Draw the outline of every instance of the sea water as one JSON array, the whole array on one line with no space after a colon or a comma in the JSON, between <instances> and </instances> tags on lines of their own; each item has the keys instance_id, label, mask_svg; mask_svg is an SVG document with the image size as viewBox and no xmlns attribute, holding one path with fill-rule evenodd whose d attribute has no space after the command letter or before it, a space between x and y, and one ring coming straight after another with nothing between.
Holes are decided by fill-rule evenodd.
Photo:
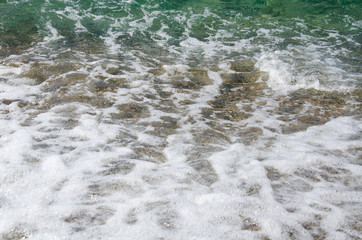
<instances>
[{"instance_id":1,"label":"sea water","mask_svg":"<svg viewBox=\"0 0 362 240\"><path fill-rule=\"evenodd\" d=\"M9 239L252 239L270 240L291 239L360 239L362 233L361 86L362 2L355 0L293 0L168 0L97 0L0 0L0 239Z\"/></svg>"}]
</instances>

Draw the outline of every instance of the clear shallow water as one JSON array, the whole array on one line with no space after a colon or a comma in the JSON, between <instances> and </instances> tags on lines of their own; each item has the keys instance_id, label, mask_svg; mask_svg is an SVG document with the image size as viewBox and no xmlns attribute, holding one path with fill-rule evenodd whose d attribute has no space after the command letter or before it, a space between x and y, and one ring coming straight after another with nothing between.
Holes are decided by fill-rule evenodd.
<instances>
[{"instance_id":1,"label":"clear shallow water","mask_svg":"<svg viewBox=\"0 0 362 240\"><path fill-rule=\"evenodd\" d=\"M0 1L0 101L0 213L0 233L2 239L319 239L358 239L361 233L361 130L360 111L361 89L361 4L357 1L80 1Z\"/></svg>"}]
</instances>

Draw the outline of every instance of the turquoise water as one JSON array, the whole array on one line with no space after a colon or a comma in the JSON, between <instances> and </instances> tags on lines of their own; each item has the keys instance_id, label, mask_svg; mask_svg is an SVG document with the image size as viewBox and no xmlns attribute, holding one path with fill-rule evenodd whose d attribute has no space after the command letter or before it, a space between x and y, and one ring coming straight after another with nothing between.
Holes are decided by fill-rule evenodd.
<instances>
[{"instance_id":1,"label":"turquoise water","mask_svg":"<svg viewBox=\"0 0 362 240\"><path fill-rule=\"evenodd\" d=\"M358 1L275 1L101 1L8 1L0 4L0 43L2 56L7 56L13 53L19 54L23 50L35 45L55 33L63 38L48 44L52 51L63 51L68 48L87 52L87 45L91 45L104 52L109 47L117 48L118 55L129 55L130 51L143 51L147 56L164 62L171 61L175 63L198 64L207 64L229 58L236 54L245 58L260 59L262 54L278 51L278 58L290 65L293 81L299 81L297 75L323 82L326 75L334 74L330 82L340 81L343 74L344 85L357 80L351 75L360 73L361 37L361 12L362 4ZM194 39L201 42L199 49L186 53L182 45ZM308 66L310 61L316 60L320 62L319 66ZM161 55L154 56L153 52L161 52ZM195 59L195 53L199 59ZM118 57L114 55L107 57Z\"/></svg>"},{"instance_id":2,"label":"turquoise water","mask_svg":"<svg viewBox=\"0 0 362 240\"><path fill-rule=\"evenodd\" d=\"M225 46L229 46L244 40L250 44L243 49L233 49L216 55L221 58L227 58L231 50L250 57L254 57L266 48L270 51L291 51L296 55L294 61L305 56L292 51L313 44L322 50L317 52L322 59L330 57L334 58L346 67L359 70L361 49L361 14L362 4L358 1L286 1L282 0L266 1L244 1L64 1L1 1L0 6L0 43L2 56L6 56L38 43L51 34L49 27L53 28L64 38L54 46L58 52L60 48L74 47L85 41L103 46L105 38L114 37L114 44L126 47L126 51L133 50L151 51L160 47L168 53L172 48L182 52L179 44L189 38L194 38L205 43L217 43L221 49ZM172 60L180 62L180 56L176 55ZM259 33L265 29L269 34Z\"/></svg>"},{"instance_id":3,"label":"turquoise water","mask_svg":"<svg viewBox=\"0 0 362 240\"><path fill-rule=\"evenodd\" d=\"M0 239L203 239L272 240L359 239L361 234L362 175L361 158L362 135L361 108L362 2L349 0L186 0L182 1L130 0L58 0L0 0Z\"/></svg>"},{"instance_id":4,"label":"turquoise water","mask_svg":"<svg viewBox=\"0 0 362 240\"><path fill-rule=\"evenodd\" d=\"M233 49L216 55L221 58L227 58L231 51L235 51L253 58L267 47L269 51L288 50L292 51L297 48L302 48L312 44L325 49L329 52L321 50L317 53L323 58L333 57L349 68L358 69L361 51L361 14L362 4L358 1L285 1L281 0L267 1L249 1L69 1L1 1L0 6L0 43L2 55L6 56L21 49L34 45L51 34L49 26L56 30L58 34L64 37L61 41L57 43L54 50L76 46L83 41L91 42L97 45L103 45L105 38L114 37L114 43L125 47L129 50L140 50L149 51L160 48L167 52L173 49L181 52L180 43L191 37L206 43L215 42L222 48L244 40L250 44L243 49ZM293 61L306 56L293 52L296 56ZM266 30L269 34L261 34L260 30ZM180 61L180 57L176 55L173 60Z\"/></svg>"}]
</instances>

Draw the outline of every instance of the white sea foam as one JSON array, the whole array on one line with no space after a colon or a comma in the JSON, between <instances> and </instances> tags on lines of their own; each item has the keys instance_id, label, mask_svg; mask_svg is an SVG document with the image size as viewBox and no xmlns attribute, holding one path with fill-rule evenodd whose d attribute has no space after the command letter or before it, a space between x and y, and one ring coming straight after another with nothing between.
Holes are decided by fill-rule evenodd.
<instances>
[{"instance_id":1,"label":"white sea foam","mask_svg":"<svg viewBox=\"0 0 362 240\"><path fill-rule=\"evenodd\" d=\"M249 239L267 236L273 239L289 239L285 232L292 231L298 239L311 239L309 233L299 223L313 221L315 213L321 217L321 227L328 231L328 238L347 238L346 234L339 231L353 208L347 206L342 209L337 205L348 200L352 203L361 201L361 192L351 190L337 179L333 182L323 181L315 182L294 173L302 169L315 169L318 173L322 165L348 172L358 178L362 169L357 165L350 165L355 156L347 154L348 150L360 146L361 140L354 138L362 128L360 122L352 117L338 118L322 126L311 127L307 131L289 135L278 135L272 147L264 150L252 145L232 144L206 158L210 163L218 177L217 181L209 187L193 181L201 176L187 163L187 153L192 147L193 135L189 132L198 124L181 126L179 133L167 137L168 147L164 149L168 161L161 165L129 159L133 152L130 148L118 145L123 141L111 143L123 127L100 121L101 111L85 104L68 104L58 106L38 115L33 121L34 125L23 127L17 123L23 118L15 116L21 109L8 107L14 120L2 120L7 127L1 130L2 166L1 210L4 217L0 224L2 233L20 232L29 235L34 239L49 237L54 239L70 234L73 239L95 238L101 235L108 239L117 239L120 233L125 239L161 237L207 239L223 238ZM218 94L218 88L222 80L216 72L209 71L207 75L214 80L214 85L205 86L188 110L188 116L194 116L207 102ZM111 161L130 162L136 165L127 175L101 175ZM138 144L155 142L151 136L137 130L135 125L131 133L137 135ZM78 124L70 129L64 129L56 122L69 117L77 118ZM188 71L186 66L166 66L167 73L172 74ZM276 170L276 178L265 170L271 167ZM35 141L40 141L49 146L36 145ZM263 153L266 159L262 161L257 160ZM258 117L267 125L269 120ZM341 172L341 179L349 179ZM331 183L337 190L331 190ZM285 208L296 209L288 212ZM135 89L143 86L135 84Z\"/></svg>"}]
</instances>

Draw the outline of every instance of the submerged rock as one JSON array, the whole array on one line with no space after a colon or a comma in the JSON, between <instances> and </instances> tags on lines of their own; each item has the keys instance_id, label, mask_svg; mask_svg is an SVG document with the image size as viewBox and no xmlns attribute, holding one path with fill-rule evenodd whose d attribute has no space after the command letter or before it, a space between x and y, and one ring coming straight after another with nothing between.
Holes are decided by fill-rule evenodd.
<instances>
[{"instance_id":1,"label":"submerged rock","mask_svg":"<svg viewBox=\"0 0 362 240\"><path fill-rule=\"evenodd\" d=\"M163 117L161 117L162 122L160 121L150 123L152 124L150 125L155 128L153 129L155 130L149 131L147 133L158 136L159 137L164 137L169 135L174 134L177 132L177 128L179 128L179 126L177 120L177 119L171 117L165 116Z\"/></svg>"},{"instance_id":2,"label":"submerged rock","mask_svg":"<svg viewBox=\"0 0 362 240\"><path fill-rule=\"evenodd\" d=\"M257 97L261 95L266 86L262 81L258 83L258 80L263 79L265 80L266 75L263 73L257 70L251 62L244 63L240 62L234 62L232 65L232 69L239 72L233 73L221 73L221 75L223 82L221 86L220 93L215 99L209 102L215 112L215 116L222 119L233 121L239 121L244 120L250 117L253 109L249 107L248 109L248 113L244 112L241 108L237 107L236 104L241 103L249 103L254 101ZM204 110L203 109L203 114L211 115Z\"/></svg>"},{"instance_id":3,"label":"submerged rock","mask_svg":"<svg viewBox=\"0 0 362 240\"><path fill-rule=\"evenodd\" d=\"M1 237L2 240L12 240L25 239L31 236L35 231L32 229L27 228L27 227L20 226L14 228L9 231L2 234Z\"/></svg>"},{"instance_id":4,"label":"submerged rock","mask_svg":"<svg viewBox=\"0 0 362 240\"><path fill-rule=\"evenodd\" d=\"M218 176L215 170L209 161L204 159L198 159L196 160L188 161L188 163L197 173L197 174L194 178L194 180L203 185L210 186L218 180Z\"/></svg>"},{"instance_id":5,"label":"submerged rock","mask_svg":"<svg viewBox=\"0 0 362 240\"><path fill-rule=\"evenodd\" d=\"M90 105L102 108L110 107L114 104L103 96L97 96L89 95L83 92L68 92L66 88L60 88L50 96L50 98L45 101L40 105L38 107L39 110L42 110L50 108L56 105L60 105L61 104L77 102L86 104L90 104Z\"/></svg>"},{"instance_id":6,"label":"submerged rock","mask_svg":"<svg viewBox=\"0 0 362 240\"><path fill-rule=\"evenodd\" d=\"M114 210L106 206L100 206L93 211L89 211L85 209L79 210L71 214L63 219L65 223L73 224L74 230L79 231L81 231L88 227L100 225L104 225L110 217L114 215Z\"/></svg>"},{"instance_id":7,"label":"submerged rock","mask_svg":"<svg viewBox=\"0 0 362 240\"><path fill-rule=\"evenodd\" d=\"M102 80L98 80L93 82L89 85L89 89L93 92L97 93L108 92L117 92L117 89L120 88L129 88L127 81L123 78L112 78L110 79Z\"/></svg>"},{"instance_id":8,"label":"submerged rock","mask_svg":"<svg viewBox=\"0 0 362 240\"><path fill-rule=\"evenodd\" d=\"M225 73L221 74L221 76L224 81L224 85L225 84L236 87L241 84L249 84L254 83L258 80L259 76L258 74L252 73Z\"/></svg>"},{"instance_id":9,"label":"submerged rock","mask_svg":"<svg viewBox=\"0 0 362 240\"><path fill-rule=\"evenodd\" d=\"M263 134L263 130L261 128L255 127L248 127L250 128L246 128L239 131L238 135L243 143L246 145L250 145L251 143L255 141Z\"/></svg>"},{"instance_id":10,"label":"submerged rock","mask_svg":"<svg viewBox=\"0 0 362 240\"><path fill-rule=\"evenodd\" d=\"M119 111L119 113L115 114L116 113L112 114L112 118L117 119L124 119L133 118L131 119L145 118L149 116L149 112L147 107L136 103L128 103L126 104L118 105L117 107Z\"/></svg>"},{"instance_id":11,"label":"submerged rock","mask_svg":"<svg viewBox=\"0 0 362 240\"><path fill-rule=\"evenodd\" d=\"M179 77L173 77L171 83L174 88L181 89L199 89L201 86L194 82L193 82L186 78L182 76L177 76Z\"/></svg>"},{"instance_id":12,"label":"submerged rock","mask_svg":"<svg viewBox=\"0 0 362 240\"><path fill-rule=\"evenodd\" d=\"M48 91L55 91L60 88L63 87L71 87L71 86L80 82L85 81L88 75L87 74L79 73L78 73L74 72L76 73L71 73L59 78L53 79L49 79L46 83L44 87L45 90Z\"/></svg>"},{"instance_id":13,"label":"submerged rock","mask_svg":"<svg viewBox=\"0 0 362 240\"><path fill-rule=\"evenodd\" d=\"M192 68L188 69L186 72L180 72L176 71L172 74L169 76L170 82L173 87L178 89L197 90L201 89L203 86L213 84L213 80L209 78L207 70L194 67L196 68Z\"/></svg>"},{"instance_id":14,"label":"submerged rock","mask_svg":"<svg viewBox=\"0 0 362 240\"><path fill-rule=\"evenodd\" d=\"M283 175L275 168L271 166L266 166L265 169L267 172L267 178L271 181L275 181L280 179Z\"/></svg>"},{"instance_id":15,"label":"submerged rock","mask_svg":"<svg viewBox=\"0 0 362 240\"><path fill-rule=\"evenodd\" d=\"M307 124L299 123L289 123L291 124L284 125L281 130L283 134L289 134L302 131L306 130L308 127L308 125Z\"/></svg>"},{"instance_id":16,"label":"submerged rock","mask_svg":"<svg viewBox=\"0 0 362 240\"><path fill-rule=\"evenodd\" d=\"M188 74L186 75L190 80L190 81L195 83L196 85L201 86L205 85L209 85L213 83L213 80L209 78L208 73L206 70L202 69L193 68L188 70Z\"/></svg>"},{"instance_id":17,"label":"submerged rock","mask_svg":"<svg viewBox=\"0 0 362 240\"><path fill-rule=\"evenodd\" d=\"M216 112L215 115L219 118L226 120L235 121L239 121L244 120L252 116L251 114L247 113L244 112L235 107L228 107L230 108L222 109L224 110L220 112Z\"/></svg>"},{"instance_id":18,"label":"submerged rock","mask_svg":"<svg viewBox=\"0 0 362 240\"><path fill-rule=\"evenodd\" d=\"M245 60L239 60L231 62L231 66L230 69L237 72L253 72L255 69L255 63L252 61L247 59Z\"/></svg>"},{"instance_id":19,"label":"submerged rock","mask_svg":"<svg viewBox=\"0 0 362 240\"><path fill-rule=\"evenodd\" d=\"M287 134L306 130L310 126L320 125L324 124L332 119L340 116L349 115L352 110L352 104L345 102L348 97L346 93L324 91L313 89L300 89L291 93L287 96L281 97L278 98L279 106L276 112L281 115L277 118L287 123L282 126L282 133Z\"/></svg>"},{"instance_id":20,"label":"submerged rock","mask_svg":"<svg viewBox=\"0 0 362 240\"><path fill-rule=\"evenodd\" d=\"M210 129L206 129L206 130L199 133L194 133L194 136L195 142L205 144L205 143L207 144L211 143L212 144L218 144L229 143L231 142L228 136L227 136L220 132Z\"/></svg>"},{"instance_id":21,"label":"submerged rock","mask_svg":"<svg viewBox=\"0 0 362 240\"><path fill-rule=\"evenodd\" d=\"M243 224L242 228L243 230L256 231L260 231L261 229L261 228L258 223L258 222L250 218L246 218L243 220Z\"/></svg>"},{"instance_id":22,"label":"submerged rock","mask_svg":"<svg viewBox=\"0 0 362 240\"><path fill-rule=\"evenodd\" d=\"M125 160L123 161L112 161L108 163L104 166L107 169L105 170L100 172L101 175L105 175L105 176L109 175L120 174L125 175L131 172L135 166L135 164Z\"/></svg>"},{"instance_id":23,"label":"submerged rock","mask_svg":"<svg viewBox=\"0 0 362 240\"><path fill-rule=\"evenodd\" d=\"M164 74L165 72L166 74L166 70L163 68L152 68L154 69L150 69L148 72L153 74L153 75L157 77L158 76L160 76Z\"/></svg>"},{"instance_id":24,"label":"submerged rock","mask_svg":"<svg viewBox=\"0 0 362 240\"><path fill-rule=\"evenodd\" d=\"M159 150L160 149L156 146L143 144L141 145L135 146L133 149L134 153L136 154L134 158L138 160L146 161L156 163L163 163L167 161L167 158L163 152Z\"/></svg>"},{"instance_id":25,"label":"submerged rock","mask_svg":"<svg viewBox=\"0 0 362 240\"><path fill-rule=\"evenodd\" d=\"M23 77L32 78L30 79L35 79L37 84L41 84L52 76L57 76L68 72L75 71L80 68L79 64L74 63L67 61L58 61L60 62L44 63L36 62L31 64L28 70L23 73Z\"/></svg>"}]
</instances>

